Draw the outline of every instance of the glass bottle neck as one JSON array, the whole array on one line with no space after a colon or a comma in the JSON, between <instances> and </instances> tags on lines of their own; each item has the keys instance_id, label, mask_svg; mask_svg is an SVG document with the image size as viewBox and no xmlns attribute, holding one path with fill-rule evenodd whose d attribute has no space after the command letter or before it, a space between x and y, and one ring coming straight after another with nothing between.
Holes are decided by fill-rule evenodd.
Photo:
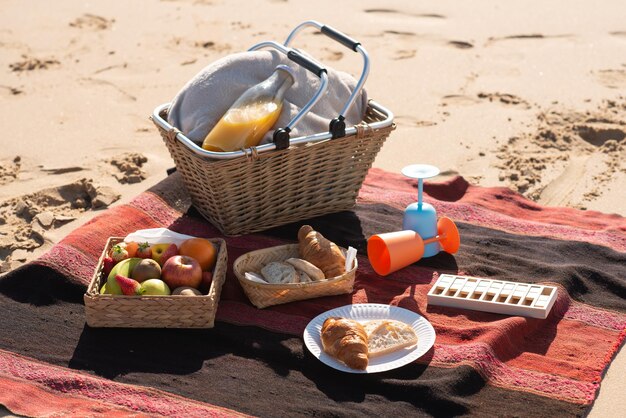
<instances>
[{"instance_id":1,"label":"glass bottle neck","mask_svg":"<svg viewBox=\"0 0 626 418\"><path fill-rule=\"evenodd\" d=\"M273 91L273 99L276 101L280 101L283 99L285 92L295 83L292 77L287 71L280 69L276 69L272 75L263 83L267 85L268 91Z\"/></svg>"}]
</instances>

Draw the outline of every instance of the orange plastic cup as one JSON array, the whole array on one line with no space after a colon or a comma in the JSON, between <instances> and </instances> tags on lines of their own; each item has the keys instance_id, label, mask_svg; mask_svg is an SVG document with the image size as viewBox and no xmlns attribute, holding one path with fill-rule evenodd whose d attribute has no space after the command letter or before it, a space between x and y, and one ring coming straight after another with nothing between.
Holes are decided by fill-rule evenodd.
<instances>
[{"instance_id":1,"label":"orange plastic cup","mask_svg":"<svg viewBox=\"0 0 626 418\"><path fill-rule=\"evenodd\" d=\"M385 276L411 264L421 259L424 253L424 242L418 233L412 230L406 230L394 232L374 235L369 238L367 248L369 261L376 273L380 275Z\"/></svg>"},{"instance_id":2,"label":"orange plastic cup","mask_svg":"<svg viewBox=\"0 0 626 418\"><path fill-rule=\"evenodd\" d=\"M439 241L441 246L444 251L451 254L455 254L459 250L460 244L460 236L457 228L454 222L448 217L443 216L437 221L438 235L441 237Z\"/></svg>"}]
</instances>

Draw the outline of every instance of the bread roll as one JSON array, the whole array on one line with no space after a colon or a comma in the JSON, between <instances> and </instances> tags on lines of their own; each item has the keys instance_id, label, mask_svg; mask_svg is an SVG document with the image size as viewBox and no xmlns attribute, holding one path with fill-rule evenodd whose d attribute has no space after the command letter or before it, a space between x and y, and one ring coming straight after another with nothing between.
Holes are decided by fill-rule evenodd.
<instances>
[{"instance_id":1,"label":"bread roll","mask_svg":"<svg viewBox=\"0 0 626 418\"><path fill-rule=\"evenodd\" d=\"M268 283L279 284L294 283L298 277L295 268L291 265L286 263L280 262L270 262L265 266L261 269L261 273Z\"/></svg>"},{"instance_id":2,"label":"bread roll","mask_svg":"<svg viewBox=\"0 0 626 418\"><path fill-rule=\"evenodd\" d=\"M306 273L302 271L297 271L297 273L299 277L299 283L309 283L313 282L313 281L310 276Z\"/></svg>"},{"instance_id":3,"label":"bread roll","mask_svg":"<svg viewBox=\"0 0 626 418\"><path fill-rule=\"evenodd\" d=\"M368 352L370 357L378 356L391 353L410 346L417 344L418 338L413 328L407 324L399 321L391 320L375 320L365 324L364 328L368 338Z\"/></svg>"},{"instance_id":4,"label":"bread roll","mask_svg":"<svg viewBox=\"0 0 626 418\"><path fill-rule=\"evenodd\" d=\"M307 276L314 281L324 280L325 276L323 272L319 268L307 261L299 258L290 258L286 260L286 263L293 265L296 270L306 273Z\"/></svg>"}]
</instances>

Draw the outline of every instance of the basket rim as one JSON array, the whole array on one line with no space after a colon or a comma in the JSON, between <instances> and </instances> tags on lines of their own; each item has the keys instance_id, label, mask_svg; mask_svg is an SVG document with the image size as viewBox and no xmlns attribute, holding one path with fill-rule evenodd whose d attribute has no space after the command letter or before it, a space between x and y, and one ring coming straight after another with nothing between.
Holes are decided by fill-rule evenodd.
<instances>
[{"instance_id":1,"label":"basket rim","mask_svg":"<svg viewBox=\"0 0 626 418\"><path fill-rule=\"evenodd\" d=\"M310 288L324 286L345 280L350 274L355 273L358 268L358 260L355 256L353 268L339 276L329 279L304 283L287 283L283 284L267 283L260 283L254 282L245 278L245 272L241 272L238 265L241 260L247 256L254 256L255 253L266 252L271 250L275 251L281 249L293 249L293 247L298 247L299 244L285 244L251 251L243 254L233 261L233 270L239 281L247 286L255 288L264 289L272 288L273 289L279 289L282 287L289 289ZM344 247L338 246L343 252L348 251Z\"/></svg>"},{"instance_id":2,"label":"basket rim","mask_svg":"<svg viewBox=\"0 0 626 418\"><path fill-rule=\"evenodd\" d=\"M184 295L135 295L131 296L125 295L120 295L100 294L96 286L91 286L98 280L98 276L94 274L84 294L84 297L92 300L123 300L127 301L138 300L185 300L202 302L204 300L208 302L213 302L213 297L209 294L196 295L192 298ZM220 253L226 249L226 241L222 238L214 237L216 238L204 238L212 242L214 241L220 244L216 257L218 261ZM123 241L125 237L109 237L105 245L105 249L108 248L110 242L115 241ZM104 250L102 255L99 260L97 266L101 265L104 255Z\"/></svg>"},{"instance_id":3,"label":"basket rim","mask_svg":"<svg viewBox=\"0 0 626 418\"><path fill-rule=\"evenodd\" d=\"M229 160L244 157L249 158L248 154L260 153L268 152L276 150L276 145L273 143L261 145L250 149L230 152L215 152L204 150L195 143L176 127L170 124L167 120L162 117L162 113L170 109L172 103L168 102L160 105L154 109L150 118L157 127L167 133L168 137L179 142L195 154L201 157L213 160ZM394 114L388 108L369 98L367 105L377 111L384 115L385 119L367 124L371 130L377 130L387 128L394 125ZM290 145L296 145L321 142L332 138L331 132L323 132L310 135L290 139ZM346 127L345 134L346 137L357 134L359 129L355 126Z\"/></svg>"}]
</instances>

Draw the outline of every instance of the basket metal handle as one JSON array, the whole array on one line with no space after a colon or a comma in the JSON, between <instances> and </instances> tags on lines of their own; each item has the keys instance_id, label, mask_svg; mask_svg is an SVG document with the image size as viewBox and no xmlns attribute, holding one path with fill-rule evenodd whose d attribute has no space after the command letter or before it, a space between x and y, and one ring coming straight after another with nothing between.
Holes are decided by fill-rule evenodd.
<instances>
[{"instance_id":1,"label":"basket metal handle","mask_svg":"<svg viewBox=\"0 0 626 418\"><path fill-rule=\"evenodd\" d=\"M343 108L337 118L330 121L329 130L333 139L345 136L345 115L353 104L366 81L370 70L370 60L367 52L360 42L355 40L343 33L329 26L313 20L309 20L302 23L292 30L284 43L287 48L299 32L307 27L314 27L318 29L325 35L355 52L359 52L362 56L364 61L361 75L354 90Z\"/></svg>"},{"instance_id":2,"label":"basket metal handle","mask_svg":"<svg viewBox=\"0 0 626 418\"><path fill-rule=\"evenodd\" d=\"M275 129L273 136L273 141L277 149L285 149L289 147L290 139L290 132L295 124L317 103L327 89L328 81L327 70L321 65L303 55L299 52L273 41L267 41L256 44L248 50L253 51L265 48L273 48L283 53L292 61L308 70L320 78L320 85L317 91L309 101L284 128Z\"/></svg>"}]
</instances>

